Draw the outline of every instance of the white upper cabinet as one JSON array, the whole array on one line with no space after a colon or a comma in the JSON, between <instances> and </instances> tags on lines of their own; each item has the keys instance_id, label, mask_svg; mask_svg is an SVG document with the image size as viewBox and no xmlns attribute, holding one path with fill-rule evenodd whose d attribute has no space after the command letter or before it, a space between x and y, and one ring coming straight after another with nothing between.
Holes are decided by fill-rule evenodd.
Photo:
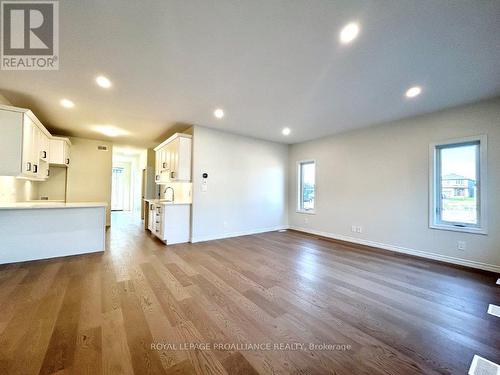
<instances>
[{"instance_id":1,"label":"white upper cabinet","mask_svg":"<svg viewBox=\"0 0 500 375\"><path fill-rule=\"evenodd\" d=\"M30 110L8 106L0 105L0 128L2 132L0 139L0 176L15 176L35 180L43 180L47 178L49 173L48 161L50 157L49 142L50 134L36 117Z\"/></svg>"},{"instance_id":2,"label":"white upper cabinet","mask_svg":"<svg viewBox=\"0 0 500 375\"><path fill-rule=\"evenodd\" d=\"M50 143L50 164L53 164L63 166L69 166L70 162L70 151L71 143L68 138L60 137L51 137L49 141Z\"/></svg>"},{"instance_id":3,"label":"white upper cabinet","mask_svg":"<svg viewBox=\"0 0 500 375\"><path fill-rule=\"evenodd\" d=\"M192 136L188 134L176 133L154 149L156 153L156 172L155 181L159 184L166 184L172 182L187 182L191 181L191 162Z\"/></svg>"}]
</instances>

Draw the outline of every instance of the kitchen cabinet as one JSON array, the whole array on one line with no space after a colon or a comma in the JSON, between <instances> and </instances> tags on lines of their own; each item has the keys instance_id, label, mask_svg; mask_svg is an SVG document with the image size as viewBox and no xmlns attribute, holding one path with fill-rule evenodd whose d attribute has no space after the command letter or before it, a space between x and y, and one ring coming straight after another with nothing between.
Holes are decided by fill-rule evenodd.
<instances>
[{"instance_id":1,"label":"kitchen cabinet","mask_svg":"<svg viewBox=\"0 0 500 375\"><path fill-rule=\"evenodd\" d=\"M163 202L158 203L149 203L148 222L148 228L151 232L153 234L168 245L180 243L185 243L190 241L190 204L175 204Z\"/></svg>"},{"instance_id":2,"label":"kitchen cabinet","mask_svg":"<svg viewBox=\"0 0 500 375\"><path fill-rule=\"evenodd\" d=\"M192 136L188 134L176 133L154 149L156 154L156 167L155 180L157 184L165 184L173 182L190 182L191 180Z\"/></svg>"},{"instance_id":3,"label":"kitchen cabinet","mask_svg":"<svg viewBox=\"0 0 500 375\"><path fill-rule=\"evenodd\" d=\"M148 228L153 234L154 228L153 223L154 217L155 205L152 203L147 203L149 204L148 215Z\"/></svg>"},{"instance_id":4,"label":"kitchen cabinet","mask_svg":"<svg viewBox=\"0 0 500 375\"><path fill-rule=\"evenodd\" d=\"M36 126L35 134L37 142L36 146L34 148L35 152L39 155L34 155L35 159L38 158L38 164L36 172L37 178L44 179L48 178L50 173L49 169L50 147L49 140L49 136L44 132L37 127Z\"/></svg>"},{"instance_id":5,"label":"kitchen cabinet","mask_svg":"<svg viewBox=\"0 0 500 375\"><path fill-rule=\"evenodd\" d=\"M0 137L0 176L15 176L33 180L45 180L48 176L48 160L50 156L49 143L50 134L31 111L26 109L9 106L0 105L0 123L2 127L2 137Z\"/></svg>"},{"instance_id":6,"label":"kitchen cabinet","mask_svg":"<svg viewBox=\"0 0 500 375\"><path fill-rule=\"evenodd\" d=\"M64 137L52 137L49 139L50 145L50 164L62 166L70 166L70 151L71 143L69 139Z\"/></svg>"}]
</instances>

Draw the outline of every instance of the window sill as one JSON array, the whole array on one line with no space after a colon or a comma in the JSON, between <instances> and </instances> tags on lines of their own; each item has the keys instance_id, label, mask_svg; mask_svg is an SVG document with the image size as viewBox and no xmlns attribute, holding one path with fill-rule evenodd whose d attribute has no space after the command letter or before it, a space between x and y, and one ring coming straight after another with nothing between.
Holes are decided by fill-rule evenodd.
<instances>
[{"instance_id":1,"label":"window sill","mask_svg":"<svg viewBox=\"0 0 500 375\"><path fill-rule=\"evenodd\" d=\"M488 234L486 229L485 228L463 227L458 227L453 225L443 224L431 224L428 226L432 229L443 230L459 232L475 234L487 235Z\"/></svg>"},{"instance_id":2,"label":"window sill","mask_svg":"<svg viewBox=\"0 0 500 375\"><path fill-rule=\"evenodd\" d=\"M304 214L315 215L315 210L296 210L296 213Z\"/></svg>"}]
</instances>

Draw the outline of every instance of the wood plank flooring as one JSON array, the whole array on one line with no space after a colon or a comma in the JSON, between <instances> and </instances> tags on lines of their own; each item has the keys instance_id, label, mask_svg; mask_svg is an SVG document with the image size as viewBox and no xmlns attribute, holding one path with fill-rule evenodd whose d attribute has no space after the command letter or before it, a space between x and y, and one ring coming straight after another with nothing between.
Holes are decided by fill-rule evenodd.
<instances>
[{"instance_id":1,"label":"wood plank flooring","mask_svg":"<svg viewBox=\"0 0 500 375\"><path fill-rule=\"evenodd\" d=\"M165 246L142 229L139 221L129 214L116 213L108 236L108 250L103 253L0 266L0 374L246 374L406 374L466 374L474 353L500 364L500 319L487 314L488 303L500 304L500 286L495 284L498 275L483 273L377 250L346 245L291 231L283 233L275 232L195 244Z\"/></svg>"}]
</instances>

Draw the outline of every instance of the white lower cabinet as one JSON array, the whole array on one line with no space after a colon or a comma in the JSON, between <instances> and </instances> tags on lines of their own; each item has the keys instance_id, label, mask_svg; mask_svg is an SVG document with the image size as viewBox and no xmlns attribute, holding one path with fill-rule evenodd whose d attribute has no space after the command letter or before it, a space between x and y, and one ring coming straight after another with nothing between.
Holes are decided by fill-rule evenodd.
<instances>
[{"instance_id":1,"label":"white lower cabinet","mask_svg":"<svg viewBox=\"0 0 500 375\"><path fill-rule=\"evenodd\" d=\"M148 224L148 229L157 237L168 245L170 244L185 243L190 241L190 214L191 208L190 204L149 203Z\"/></svg>"}]
</instances>

